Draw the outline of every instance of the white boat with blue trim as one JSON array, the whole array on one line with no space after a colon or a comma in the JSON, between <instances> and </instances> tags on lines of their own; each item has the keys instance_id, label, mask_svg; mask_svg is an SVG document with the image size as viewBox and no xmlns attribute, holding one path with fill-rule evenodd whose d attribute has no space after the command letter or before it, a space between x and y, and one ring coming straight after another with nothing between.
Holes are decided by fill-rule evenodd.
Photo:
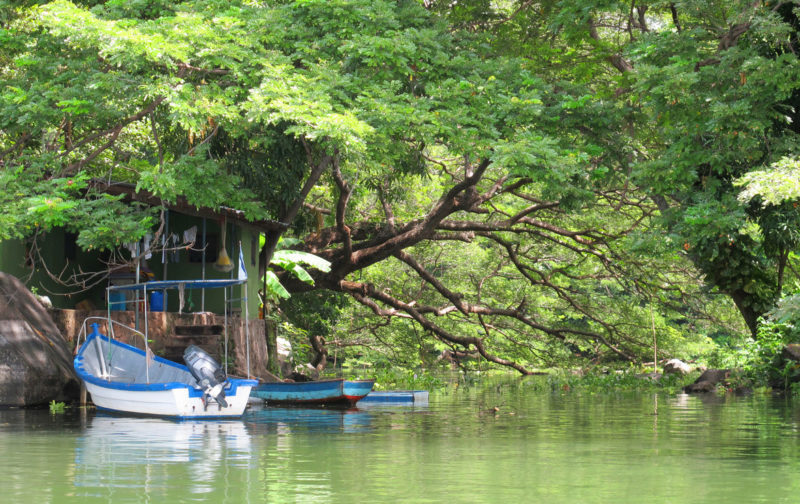
<instances>
[{"instance_id":1,"label":"white boat with blue trim","mask_svg":"<svg viewBox=\"0 0 800 504\"><path fill-rule=\"evenodd\" d=\"M246 283L247 275L240 245L239 268L237 278L214 280L191 280L155 281L107 287L108 317L93 317L85 320L80 334L86 336L74 359L74 368L89 393L96 407L113 412L181 418L221 418L241 416L246 408L251 390L259 381L229 377L224 369L205 351L194 345L187 346L183 355L185 365L156 356L148 348L147 317L143 333L113 320L111 316L111 293L115 291L134 291L144 304L144 311L147 311L147 292L177 288L181 293L186 289L224 288ZM114 339L114 325L120 325L142 338L143 350ZM92 324L92 331L87 335L87 322L93 318L106 324L109 335L100 334L97 323ZM247 346L249 353L249 332L245 323ZM227 358L227 326L226 322L225 351ZM247 372L249 377L249 356L248 352ZM227 305L227 289L225 299Z\"/></svg>"},{"instance_id":2,"label":"white boat with blue trim","mask_svg":"<svg viewBox=\"0 0 800 504\"><path fill-rule=\"evenodd\" d=\"M97 324L92 324L93 328L80 348L74 360L74 368L91 395L92 401L98 408L116 412L182 418L217 418L242 416L251 391L258 381L227 377L219 365L199 348L191 346L187 348L184 357L190 367L150 354L146 351L110 338L100 333Z\"/></svg>"}]
</instances>

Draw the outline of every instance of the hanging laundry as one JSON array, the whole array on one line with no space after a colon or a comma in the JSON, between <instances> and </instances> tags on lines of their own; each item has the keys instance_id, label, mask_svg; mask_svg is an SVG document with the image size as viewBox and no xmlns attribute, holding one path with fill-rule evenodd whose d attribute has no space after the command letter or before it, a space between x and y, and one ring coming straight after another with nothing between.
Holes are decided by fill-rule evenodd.
<instances>
[{"instance_id":1,"label":"hanging laundry","mask_svg":"<svg viewBox=\"0 0 800 504\"><path fill-rule=\"evenodd\" d=\"M179 294L179 316L181 313L182 315L185 298L185 284L181 283L180 283L178 288Z\"/></svg>"},{"instance_id":2,"label":"hanging laundry","mask_svg":"<svg viewBox=\"0 0 800 504\"><path fill-rule=\"evenodd\" d=\"M197 232L197 226L193 226L183 232L184 243L191 244L195 243Z\"/></svg>"},{"instance_id":3,"label":"hanging laundry","mask_svg":"<svg viewBox=\"0 0 800 504\"><path fill-rule=\"evenodd\" d=\"M153 233L146 233L146 234L143 240L144 250L143 248L144 254L144 258L147 260L152 257L151 246L151 242L153 237Z\"/></svg>"},{"instance_id":4,"label":"hanging laundry","mask_svg":"<svg viewBox=\"0 0 800 504\"><path fill-rule=\"evenodd\" d=\"M134 257L135 259L137 248L137 244L134 242L124 243L123 247L130 251L132 260Z\"/></svg>"},{"instance_id":5,"label":"hanging laundry","mask_svg":"<svg viewBox=\"0 0 800 504\"><path fill-rule=\"evenodd\" d=\"M171 262L175 263L179 262L179 252L178 248L180 244L180 236L175 233L170 234L169 242L168 242L171 249Z\"/></svg>"}]
</instances>

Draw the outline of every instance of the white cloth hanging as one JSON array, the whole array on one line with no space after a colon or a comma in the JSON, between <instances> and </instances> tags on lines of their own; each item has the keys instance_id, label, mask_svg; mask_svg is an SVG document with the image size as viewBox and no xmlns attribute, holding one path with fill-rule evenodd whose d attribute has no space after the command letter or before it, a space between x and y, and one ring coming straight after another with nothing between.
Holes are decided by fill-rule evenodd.
<instances>
[{"instance_id":1,"label":"white cloth hanging","mask_svg":"<svg viewBox=\"0 0 800 504\"><path fill-rule=\"evenodd\" d=\"M144 246L143 250L145 255L143 256L147 260L152 257L151 246L151 242L154 235L150 233L146 233L143 244Z\"/></svg>"},{"instance_id":2,"label":"white cloth hanging","mask_svg":"<svg viewBox=\"0 0 800 504\"><path fill-rule=\"evenodd\" d=\"M169 246L172 248L171 257L171 262L175 263L179 262L179 253L178 248L181 244L179 235L175 233L171 233L168 242Z\"/></svg>"},{"instance_id":3,"label":"white cloth hanging","mask_svg":"<svg viewBox=\"0 0 800 504\"><path fill-rule=\"evenodd\" d=\"M136 243L134 242L128 242L130 243L126 243L122 246L128 250L129 250L131 254L131 258L134 258L136 255Z\"/></svg>"},{"instance_id":4,"label":"white cloth hanging","mask_svg":"<svg viewBox=\"0 0 800 504\"><path fill-rule=\"evenodd\" d=\"M184 299L185 291L185 285L184 283L180 283L178 288L179 294L179 315L182 314L185 298Z\"/></svg>"},{"instance_id":5,"label":"white cloth hanging","mask_svg":"<svg viewBox=\"0 0 800 504\"><path fill-rule=\"evenodd\" d=\"M183 235L184 243L190 243L190 244L195 242L197 233L197 226L192 226L183 232Z\"/></svg>"}]
</instances>

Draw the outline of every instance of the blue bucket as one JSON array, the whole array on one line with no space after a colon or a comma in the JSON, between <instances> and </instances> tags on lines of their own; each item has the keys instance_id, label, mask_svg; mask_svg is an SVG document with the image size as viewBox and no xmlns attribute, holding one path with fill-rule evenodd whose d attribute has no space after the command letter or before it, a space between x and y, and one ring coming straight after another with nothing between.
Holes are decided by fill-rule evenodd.
<instances>
[{"instance_id":1,"label":"blue bucket","mask_svg":"<svg viewBox=\"0 0 800 504\"><path fill-rule=\"evenodd\" d=\"M160 312L164 310L163 303L164 297L162 292L158 291L152 291L150 297L150 311L156 312Z\"/></svg>"},{"instance_id":2,"label":"blue bucket","mask_svg":"<svg viewBox=\"0 0 800 504\"><path fill-rule=\"evenodd\" d=\"M122 311L126 310L126 299L125 292L119 291L110 291L108 295L109 299L109 306L111 311Z\"/></svg>"}]
</instances>

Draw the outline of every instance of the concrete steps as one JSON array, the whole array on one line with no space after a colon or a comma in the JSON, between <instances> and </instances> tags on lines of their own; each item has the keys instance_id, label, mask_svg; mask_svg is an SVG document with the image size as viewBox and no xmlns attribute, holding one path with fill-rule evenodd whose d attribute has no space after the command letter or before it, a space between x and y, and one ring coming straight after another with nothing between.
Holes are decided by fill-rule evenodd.
<instances>
[{"instance_id":1,"label":"concrete steps","mask_svg":"<svg viewBox=\"0 0 800 504\"><path fill-rule=\"evenodd\" d=\"M224 334L224 329L222 325L181 325L174 327L174 333L170 340L169 344L165 346L165 358L181 363L183 363L183 353L186 347L193 344L201 348L218 361L220 361L221 349L221 344Z\"/></svg>"}]
</instances>

